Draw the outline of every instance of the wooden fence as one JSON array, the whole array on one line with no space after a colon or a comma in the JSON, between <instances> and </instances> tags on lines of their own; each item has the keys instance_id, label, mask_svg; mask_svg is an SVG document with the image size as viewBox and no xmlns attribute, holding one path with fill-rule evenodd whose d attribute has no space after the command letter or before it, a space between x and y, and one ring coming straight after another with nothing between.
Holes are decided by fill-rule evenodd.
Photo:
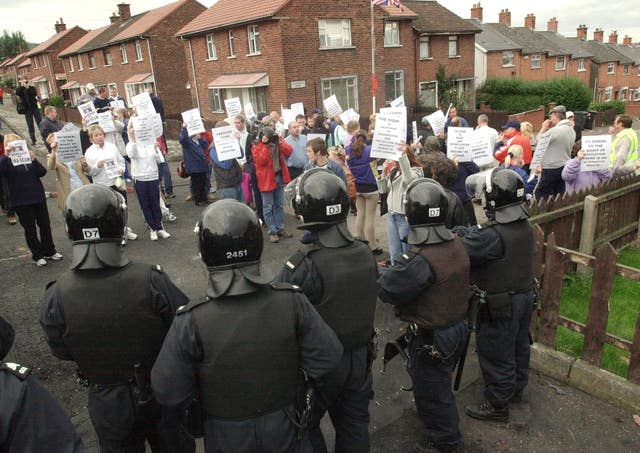
<instances>
[{"instance_id":1,"label":"wooden fence","mask_svg":"<svg viewBox=\"0 0 640 453\"><path fill-rule=\"evenodd\" d=\"M544 234L539 226L534 231L536 248L534 269L536 276L542 283L538 300L539 309L532 319L531 330L534 339L544 345L555 348L557 328L561 326L584 335L584 345L581 358L594 366L600 366L604 345L608 344L619 349L630 352L630 360L627 379L636 384L640 384L640 313L637 317L633 342L606 332L609 310L609 303L615 275L619 275L640 282L640 270L618 264L616 250L608 243L602 244L597 249L594 256L560 247L556 244L555 233L548 234L546 245L544 241ZM563 277L570 263L586 266L593 269L591 293L589 301L588 315L586 324L565 317L560 314L561 293L563 284Z\"/></svg>"}]
</instances>

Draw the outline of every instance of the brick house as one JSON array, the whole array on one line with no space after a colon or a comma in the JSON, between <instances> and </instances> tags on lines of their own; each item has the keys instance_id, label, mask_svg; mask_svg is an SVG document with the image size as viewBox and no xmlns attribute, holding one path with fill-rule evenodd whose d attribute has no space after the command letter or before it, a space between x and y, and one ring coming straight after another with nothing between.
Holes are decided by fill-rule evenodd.
<instances>
[{"instance_id":1,"label":"brick house","mask_svg":"<svg viewBox=\"0 0 640 453\"><path fill-rule=\"evenodd\" d=\"M19 74L18 65L22 63L26 58L26 52L23 52L13 57L8 59L3 63L2 68L2 76L9 76L13 77L17 82Z\"/></svg>"},{"instance_id":2,"label":"brick house","mask_svg":"<svg viewBox=\"0 0 640 453\"><path fill-rule=\"evenodd\" d=\"M207 119L216 120L225 118L224 99L239 97L243 103L251 102L256 112L277 110L292 103L303 102L307 110L322 106L322 100L335 93L343 109L354 108L366 117L374 111L372 99L372 80L371 5L369 0L360 0L343 3L337 9L334 3L303 0L267 0L258 4L248 0L220 0L177 33L184 41L193 102ZM375 92L376 110L402 94L407 106L414 106L418 100L417 57L420 36L414 29L418 16L412 6L422 2L405 2L400 6L373 7L375 70L378 86ZM435 80L435 73L421 76L423 80Z\"/></svg>"},{"instance_id":3,"label":"brick house","mask_svg":"<svg viewBox=\"0 0 640 453\"><path fill-rule=\"evenodd\" d=\"M30 58L24 58L21 62L17 64L16 68L18 77L17 80L31 80L31 72L32 64Z\"/></svg>"},{"instance_id":4,"label":"brick house","mask_svg":"<svg viewBox=\"0 0 640 453\"><path fill-rule=\"evenodd\" d=\"M55 23L55 29L57 33L25 54L31 59L31 67L29 75L30 81L36 88L41 99L47 99L52 96L61 94L61 87L66 79L64 68L61 61L58 58L59 53L88 32L77 25L68 30L61 17L60 21Z\"/></svg>"},{"instance_id":5,"label":"brick house","mask_svg":"<svg viewBox=\"0 0 640 453\"><path fill-rule=\"evenodd\" d=\"M167 116L174 116L190 107L189 93L185 86L188 82L187 75L182 76L186 63L182 43L174 37L175 32L207 8L195 0L180 0L133 16L132 17L129 4L118 4L118 14L111 15L109 24L92 31L63 50L60 55L67 75L67 82L63 87L69 100L75 104L80 96L86 91L86 83L93 83L97 88L101 86L115 87L122 96L130 103L133 96L149 88L155 91L162 99Z\"/></svg>"},{"instance_id":6,"label":"brick house","mask_svg":"<svg viewBox=\"0 0 640 453\"><path fill-rule=\"evenodd\" d=\"M626 37L627 44L614 44L610 43L606 45L612 47L617 51L633 61L633 65L627 69L628 75L624 76L625 69L623 65L623 72L624 82L628 83L628 98L623 98L619 96L619 99L624 99L629 101L631 106L635 104L637 106L634 110L635 114L640 113L640 47L635 47L631 46L631 38Z\"/></svg>"}]
</instances>

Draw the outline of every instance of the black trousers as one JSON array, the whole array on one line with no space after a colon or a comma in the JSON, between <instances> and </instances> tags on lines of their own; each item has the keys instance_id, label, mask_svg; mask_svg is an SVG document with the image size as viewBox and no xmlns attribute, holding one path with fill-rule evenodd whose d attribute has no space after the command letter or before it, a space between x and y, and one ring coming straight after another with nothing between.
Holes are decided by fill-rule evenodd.
<instances>
[{"instance_id":1,"label":"black trousers","mask_svg":"<svg viewBox=\"0 0 640 453\"><path fill-rule=\"evenodd\" d=\"M9 195L10 197L8 186L7 179L0 176L0 206L3 210L7 211L7 216L11 216L15 215L15 208L10 207L9 200Z\"/></svg>"},{"instance_id":2,"label":"black trousers","mask_svg":"<svg viewBox=\"0 0 640 453\"><path fill-rule=\"evenodd\" d=\"M535 196L537 200L545 199L549 197L554 197L558 194L561 194L565 192L565 183L561 175L562 171L564 167L553 169L542 169L539 181L535 190Z\"/></svg>"},{"instance_id":3,"label":"black trousers","mask_svg":"<svg viewBox=\"0 0 640 453\"><path fill-rule=\"evenodd\" d=\"M203 173L191 173L190 175L192 187L193 199L195 203L205 202L207 201L206 182L206 173L202 172Z\"/></svg>"},{"instance_id":4,"label":"black trousers","mask_svg":"<svg viewBox=\"0 0 640 453\"><path fill-rule=\"evenodd\" d=\"M39 131L39 125L41 121L41 115L39 109L35 108L36 109L28 109L25 113L25 118L32 143L36 143L36 138L35 131L37 127ZM34 128L34 119L37 125Z\"/></svg>"},{"instance_id":5,"label":"black trousers","mask_svg":"<svg viewBox=\"0 0 640 453\"><path fill-rule=\"evenodd\" d=\"M478 224L472 200L468 198L468 200L462 203L463 204L463 208L466 215L467 224L470 226L474 226Z\"/></svg>"},{"instance_id":6,"label":"black trousers","mask_svg":"<svg viewBox=\"0 0 640 453\"><path fill-rule=\"evenodd\" d=\"M26 242L32 254L32 259L36 261L47 256L51 256L57 252L54 245L51 231L49 215L45 199L43 202L30 205L14 207L20 223L24 229ZM40 238L38 238L38 232L37 228L39 228Z\"/></svg>"}]
</instances>

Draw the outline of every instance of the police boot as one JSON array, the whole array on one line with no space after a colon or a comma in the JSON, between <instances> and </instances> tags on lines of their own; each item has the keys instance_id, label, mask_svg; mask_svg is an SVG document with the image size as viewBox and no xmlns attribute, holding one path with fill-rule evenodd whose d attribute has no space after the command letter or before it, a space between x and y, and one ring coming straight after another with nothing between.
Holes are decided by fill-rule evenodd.
<instances>
[{"instance_id":1,"label":"police boot","mask_svg":"<svg viewBox=\"0 0 640 453\"><path fill-rule=\"evenodd\" d=\"M474 405L465 407L465 413L471 417L480 420L486 420L503 422L507 422L509 418L509 411L508 406L499 409L492 406L492 404L485 400L478 405Z\"/></svg>"},{"instance_id":2,"label":"police boot","mask_svg":"<svg viewBox=\"0 0 640 453\"><path fill-rule=\"evenodd\" d=\"M519 391L514 393L514 394L509 401L510 404L517 405L521 403L523 398L523 391L521 390Z\"/></svg>"},{"instance_id":3,"label":"police boot","mask_svg":"<svg viewBox=\"0 0 640 453\"><path fill-rule=\"evenodd\" d=\"M460 453L464 452L463 447L461 442L456 446L445 449L436 447L433 443L429 442L424 443L417 443L413 445L412 452L415 453Z\"/></svg>"}]
</instances>

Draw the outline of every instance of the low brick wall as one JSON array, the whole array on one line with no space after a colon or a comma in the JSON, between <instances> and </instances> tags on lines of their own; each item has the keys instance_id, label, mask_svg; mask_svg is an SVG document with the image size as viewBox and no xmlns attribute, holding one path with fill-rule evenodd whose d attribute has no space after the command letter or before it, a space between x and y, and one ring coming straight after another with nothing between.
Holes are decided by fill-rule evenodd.
<instances>
[{"instance_id":1,"label":"low brick wall","mask_svg":"<svg viewBox=\"0 0 640 453\"><path fill-rule=\"evenodd\" d=\"M534 126L534 130L538 130L545 119L545 110L543 106L540 106L538 109L530 111L509 115L509 120L517 120L521 122L529 122Z\"/></svg>"}]
</instances>

